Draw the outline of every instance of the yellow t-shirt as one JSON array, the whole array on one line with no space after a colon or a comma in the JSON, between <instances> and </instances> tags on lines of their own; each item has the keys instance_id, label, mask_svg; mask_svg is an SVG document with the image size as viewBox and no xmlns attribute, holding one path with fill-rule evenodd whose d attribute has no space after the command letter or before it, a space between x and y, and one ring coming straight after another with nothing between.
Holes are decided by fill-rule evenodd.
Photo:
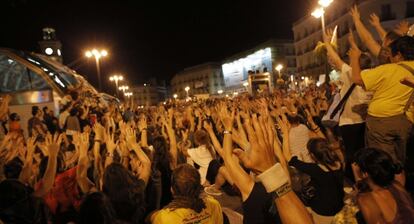
<instances>
[{"instance_id":1,"label":"yellow t-shirt","mask_svg":"<svg viewBox=\"0 0 414 224\"><path fill-rule=\"evenodd\" d=\"M361 71L361 76L367 91L373 91L373 97L368 109L368 114L375 117L389 117L402 114L407 103L412 93L413 89L400 83L400 80L407 76L413 76L408 70L397 64L386 64L370 70ZM414 61L407 62L402 62L414 69ZM408 114L411 121L413 117L411 113Z\"/></svg>"},{"instance_id":2,"label":"yellow t-shirt","mask_svg":"<svg viewBox=\"0 0 414 224\"><path fill-rule=\"evenodd\" d=\"M207 207L197 214L194 210L190 209L176 209L172 211L169 209L163 209L155 213L151 218L151 223L154 224L222 224L223 222L222 210L220 205L218 201L213 198L207 196L203 199Z\"/></svg>"}]
</instances>

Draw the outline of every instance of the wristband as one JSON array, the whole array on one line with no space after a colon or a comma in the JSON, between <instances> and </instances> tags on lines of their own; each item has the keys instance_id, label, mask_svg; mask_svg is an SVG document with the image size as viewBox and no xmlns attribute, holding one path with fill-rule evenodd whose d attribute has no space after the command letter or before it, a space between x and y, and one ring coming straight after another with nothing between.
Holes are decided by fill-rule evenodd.
<instances>
[{"instance_id":1,"label":"wristband","mask_svg":"<svg viewBox=\"0 0 414 224\"><path fill-rule=\"evenodd\" d=\"M232 132L233 131L228 131L226 130L222 133L225 134L230 134L231 136Z\"/></svg>"},{"instance_id":2,"label":"wristband","mask_svg":"<svg viewBox=\"0 0 414 224\"><path fill-rule=\"evenodd\" d=\"M280 163L278 163L273 166L265 171L261 174L257 176L257 179L260 180L268 193L275 191L287 184L289 185L289 178L288 174L286 174Z\"/></svg>"},{"instance_id":3,"label":"wristband","mask_svg":"<svg viewBox=\"0 0 414 224\"><path fill-rule=\"evenodd\" d=\"M286 183L280 187L279 188L275 190L275 198L279 198L288 193L292 190L291 185L288 183Z\"/></svg>"}]
</instances>

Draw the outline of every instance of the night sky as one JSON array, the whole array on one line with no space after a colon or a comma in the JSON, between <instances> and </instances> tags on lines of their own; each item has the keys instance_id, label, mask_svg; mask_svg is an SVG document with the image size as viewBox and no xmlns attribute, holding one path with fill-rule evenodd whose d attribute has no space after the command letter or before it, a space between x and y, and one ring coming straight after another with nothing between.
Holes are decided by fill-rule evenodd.
<instances>
[{"instance_id":1,"label":"night sky","mask_svg":"<svg viewBox=\"0 0 414 224\"><path fill-rule=\"evenodd\" d=\"M109 50L110 57L103 59L102 71L104 87L110 85L108 79L109 75L116 72L123 73L131 83L143 83L151 77L157 77L157 79L169 81L175 73L187 67L210 61L220 60L231 55L250 48L271 38L292 38L293 34L291 30L292 23L310 11L316 0L224 0L160 1L154 0L116 1L68 0L64 1L30 0L1 0L0 15L1 32L0 39L0 47L5 47L33 51L38 51L37 41L42 37L41 28L47 26L56 28L58 38L63 42L63 54L65 65L74 62L74 66L78 72L86 76L93 83L96 75L94 62L87 60L84 56L84 50L93 47L103 47Z\"/></svg>"}]
</instances>

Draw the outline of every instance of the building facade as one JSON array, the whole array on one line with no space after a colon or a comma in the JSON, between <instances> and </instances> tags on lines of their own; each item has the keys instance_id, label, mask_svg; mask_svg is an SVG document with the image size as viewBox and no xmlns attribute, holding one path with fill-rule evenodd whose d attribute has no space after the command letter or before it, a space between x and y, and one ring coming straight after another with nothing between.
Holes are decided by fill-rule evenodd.
<instances>
[{"instance_id":1,"label":"building facade","mask_svg":"<svg viewBox=\"0 0 414 224\"><path fill-rule=\"evenodd\" d=\"M335 0L325 11L325 21L327 28L333 28L338 25L338 51L342 58L346 58L346 54L349 48L348 38L350 29L356 30L349 12L352 6L357 4L361 15L361 19L366 26L377 40L381 40L369 22L369 18L372 13L376 13L379 17L383 26L387 30L392 30L401 20L406 19L412 23L414 20L414 0ZM316 77L321 74L325 74L327 70L326 62L317 59L314 50L318 42L322 40L321 24L321 20L315 18L310 15L308 15L293 24L294 44L296 54L297 70L300 75L303 75Z\"/></svg>"},{"instance_id":2,"label":"building facade","mask_svg":"<svg viewBox=\"0 0 414 224\"><path fill-rule=\"evenodd\" d=\"M165 83L158 83L154 80L152 80L148 83L145 83L140 85L134 86L131 89L132 94L133 92L132 98L137 106L154 106L165 101L167 99L168 93Z\"/></svg>"},{"instance_id":3,"label":"building facade","mask_svg":"<svg viewBox=\"0 0 414 224\"><path fill-rule=\"evenodd\" d=\"M171 81L171 94L177 94L178 98L185 98L187 94L185 88L189 87L188 93L190 96L208 94L216 94L219 90L223 90L224 86L224 82L220 64L218 63L210 62L185 69L174 76Z\"/></svg>"},{"instance_id":4,"label":"building facade","mask_svg":"<svg viewBox=\"0 0 414 224\"><path fill-rule=\"evenodd\" d=\"M227 91L242 91L246 88L242 85L249 80L249 74L269 74L272 84L276 79L273 75L280 73L276 69L277 64L283 66L281 73L285 75L294 75L296 72L296 60L294 46L292 40L287 40L271 39L252 48L227 58L223 60L222 68L225 85Z\"/></svg>"}]
</instances>

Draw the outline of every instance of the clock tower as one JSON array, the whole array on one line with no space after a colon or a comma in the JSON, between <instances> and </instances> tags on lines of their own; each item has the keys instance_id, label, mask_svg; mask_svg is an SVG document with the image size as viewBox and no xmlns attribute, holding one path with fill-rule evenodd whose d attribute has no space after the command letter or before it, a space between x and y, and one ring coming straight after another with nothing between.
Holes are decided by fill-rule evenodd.
<instances>
[{"instance_id":1,"label":"clock tower","mask_svg":"<svg viewBox=\"0 0 414 224\"><path fill-rule=\"evenodd\" d=\"M62 55L62 45L60 41L56 38L56 34L55 29L50 27L47 27L42 29L43 35L43 39L40 41L38 43L40 47L41 53L49 57L54 60L58 61L62 63L63 60Z\"/></svg>"}]
</instances>

